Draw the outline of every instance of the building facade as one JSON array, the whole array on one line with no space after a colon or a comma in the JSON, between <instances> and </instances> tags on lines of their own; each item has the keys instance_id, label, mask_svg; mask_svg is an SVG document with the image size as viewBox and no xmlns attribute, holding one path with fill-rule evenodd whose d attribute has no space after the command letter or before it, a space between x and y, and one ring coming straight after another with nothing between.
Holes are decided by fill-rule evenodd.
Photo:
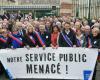
<instances>
[{"instance_id":1,"label":"building facade","mask_svg":"<svg viewBox=\"0 0 100 80\"><path fill-rule=\"evenodd\" d=\"M73 4L72 6L72 0L59 0L61 1L60 4L61 2L60 13L61 16L65 15L66 17L66 15L71 16L72 16L72 10L73 6L72 8Z\"/></svg>"},{"instance_id":2,"label":"building facade","mask_svg":"<svg viewBox=\"0 0 100 80\"><path fill-rule=\"evenodd\" d=\"M100 17L100 0L72 0L73 7L72 14L73 12L73 16L80 17L81 18L85 17L88 18L89 16L89 14L91 19L92 18L96 18ZM89 13L89 2L90 4L90 14Z\"/></svg>"},{"instance_id":3,"label":"building facade","mask_svg":"<svg viewBox=\"0 0 100 80\"><path fill-rule=\"evenodd\" d=\"M100 0L0 0L0 11L1 9L0 13L3 13L5 11L16 11L20 10L25 12L25 14L28 10L28 12L31 11L32 11L35 16L39 16L41 17L43 15L56 15L60 16L59 15L63 16L64 15L68 15L82 18L84 17L88 18L89 16L89 2L91 3L90 8L90 18L96 18L100 17Z\"/></svg>"},{"instance_id":4,"label":"building facade","mask_svg":"<svg viewBox=\"0 0 100 80\"><path fill-rule=\"evenodd\" d=\"M41 16L48 15L46 16L51 15L59 15L60 5L60 0L12 0L14 1L10 0L0 0L1 4L0 2L0 8L2 13L4 11L15 12L19 10L25 13L26 13L30 11L32 12L34 16L39 17L43 17Z\"/></svg>"}]
</instances>

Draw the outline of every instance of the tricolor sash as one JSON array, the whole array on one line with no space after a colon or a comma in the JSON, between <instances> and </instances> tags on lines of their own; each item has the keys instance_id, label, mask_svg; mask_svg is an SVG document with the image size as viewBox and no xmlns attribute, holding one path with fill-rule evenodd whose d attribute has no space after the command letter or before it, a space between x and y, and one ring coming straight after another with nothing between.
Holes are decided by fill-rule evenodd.
<instances>
[{"instance_id":1,"label":"tricolor sash","mask_svg":"<svg viewBox=\"0 0 100 80\"><path fill-rule=\"evenodd\" d=\"M38 39L41 45L44 46L45 44L39 32L35 32Z\"/></svg>"},{"instance_id":2,"label":"tricolor sash","mask_svg":"<svg viewBox=\"0 0 100 80\"><path fill-rule=\"evenodd\" d=\"M12 35L11 34L9 35L10 37L11 38L16 41L21 45L23 45L23 42Z\"/></svg>"},{"instance_id":3,"label":"tricolor sash","mask_svg":"<svg viewBox=\"0 0 100 80\"><path fill-rule=\"evenodd\" d=\"M33 36L28 36L30 40L31 40L33 44L36 44L36 42Z\"/></svg>"},{"instance_id":4,"label":"tricolor sash","mask_svg":"<svg viewBox=\"0 0 100 80\"><path fill-rule=\"evenodd\" d=\"M67 44L71 47L73 47L73 43L72 42L67 35L65 35L61 32L62 35Z\"/></svg>"},{"instance_id":5,"label":"tricolor sash","mask_svg":"<svg viewBox=\"0 0 100 80\"><path fill-rule=\"evenodd\" d=\"M6 44L7 40L3 38L0 38L0 42L1 40L4 44L5 42Z\"/></svg>"},{"instance_id":6,"label":"tricolor sash","mask_svg":"<svg viewBox=\"0 0 100 80\"><path fill-rule=\"evenodd\" d=\"M88 48L91 48L92 46L91 40L88 36Z\"/></svg>"},{"instance_id":7,"label":"tricolor sash","mask_svg":"<svg viewBox=\"0 0 100 80\"><path fill-rule=\"evenodd\" d=\"M81 44L79 39L75 39L77 40L77 46L80 47L81 47Z\"/></svg>"}]
</instances>

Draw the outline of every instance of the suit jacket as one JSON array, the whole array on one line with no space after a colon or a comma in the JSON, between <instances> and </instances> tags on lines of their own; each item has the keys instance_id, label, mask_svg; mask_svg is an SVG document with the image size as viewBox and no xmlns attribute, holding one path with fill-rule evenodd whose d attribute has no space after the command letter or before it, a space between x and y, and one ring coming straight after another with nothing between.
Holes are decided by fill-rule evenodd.
<instances>
[{"instance_id":1,"label":"suit jacket","mask_svg":"<svg viewBox=\"0 0 100 80\"><path fill-rule=\"evenodd\" d=\"M98 36L94 37L92 37L92 48L96 48L100 49L100 33Z\"/></svg>"},{"instance_id":2,"label":"suit jacket","mask_svg":"<svg viewBox=\"0 0 100 80\"><path fill-rule=\"evenodd\" d=\"M47 32L45 32L42 34L39 32L40 35L46 46L46 47L50 47L51 41L51 34ZM41 48L42 46L40 42L38 38L38 44Z\"/></svg>"},{"instance_id":3,"label":"suit jacket","mask_svg":"<svg viewBox=\"0 0 100 80\"><path fill-rule=\"evenodd\" d=\"M92 44L92 35L90 34L88 35L84 34L84 38L82 47L84 47L88 48L89 44L88 46L89 42L88 39L90 39L91 46Z\"/></svg>"},{"instance_id":4,"label":"suit jacket","mask_svg":"<svg viewBox=\"0 0 100 80\"><path fill-rule=\"evenodd\" d=\"M10 47L16 48L20 48L24 47L25 43L24 45L24 38L19 34L12 34L12 36L13 36L21 42L23 43L21 44L17 41L14 39L10 37L9 41L11 45Z\"/></svg>"},{"instance_id":5,"label":"suit jacket","mask_svg":"<svg viewBox=\"0 0 100 80\"><path fill-rule=\"evenodd\" d=\"M3 21L5 19L9 20L10 18L10 16L8 12L6 15L5 13L2 17Z\"/></svg>"},{"instance_id":6,"label":"suit jacket","mask_svg":"<svg viewBox=\"0 0 100 80\"><path fill-rule=\"evenodd\" d=\"M28 33L30 34L26 34L24 38L25 40L24 41L25 45L27 45L31 47L36 47L38 45L37 42L38 41L37 37L35 33ZM33 40L35 41L35 43L32 41ZM34 39L32 39L33 37Z\"/></svg>"},{"instance_id":7,"label":"suit jacket","mask_svg":"<svg viewBox=\"0 0 100 80\"><path fill-rule=\"evenodd\" d=\"M60 32L58 43L59 41L59 46L62 47L71 47L69 45L65 40L62 35L62 33L66 36L67 35L74 46L75 45L77 44L76 39L76 37L74 31L70 29L70 31L68 35L65 31L64 29L62 32L61 34Z\"/></svg>"}]
</instances>

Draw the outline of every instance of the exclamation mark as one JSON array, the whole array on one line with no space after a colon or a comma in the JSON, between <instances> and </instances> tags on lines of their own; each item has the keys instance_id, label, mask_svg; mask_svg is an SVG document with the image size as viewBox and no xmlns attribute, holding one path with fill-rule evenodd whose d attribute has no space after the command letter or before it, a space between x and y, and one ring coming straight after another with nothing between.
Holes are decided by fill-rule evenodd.
<instances>
[{"instance_id":1,"label":"exclamation mark","mask_svg":"<svg viewBox=\"0 0 100 80\"><path fill-rule=\"evenodd\" d=\"M66 74L68 74L68 65L66 65Z\"/></svg>"}]
</instances>

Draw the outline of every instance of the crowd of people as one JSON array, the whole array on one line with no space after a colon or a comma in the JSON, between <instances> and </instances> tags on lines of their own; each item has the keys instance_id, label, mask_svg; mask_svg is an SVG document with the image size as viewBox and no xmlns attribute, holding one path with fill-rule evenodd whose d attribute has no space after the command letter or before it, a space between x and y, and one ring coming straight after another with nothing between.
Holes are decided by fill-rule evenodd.
<instances>
[{"instance_id":1,"label":"crowd of people","mask_svg":"<svg viewBox=\"0 0 100 80\"><path fill-rule=\"evenodd\" d=\"M100 18L98 19L92 20L91 25L89 22L89 25L87 19L83 19L75 18L67 16L68 17L64 16L60 17L53 16L45 17L47 16L40 18L32 19L32 15L30 12L28 16L24 18L20 16L21 17L17 17L14 19L10 19L10 15L9 18L7 16L9 15L4 14L2 19L0 21L0 49L9 48L21 48L26 46L31 47L44 47L42 48L49 47L55 48L62 47L81 47L92 48L96 48L100 49ZM5 16L7 17L4 17Z\"/></svg>"},{"instance_id":2,"label":"crowd of people","mask_svg":"<svg viewBox=\"0 0 100 80\"><path fill-rule=\"evenodd\" d=\"M43 47L44 50L47 47L53 47L51 48L56 49L60 47L77 47L94 48L98 48L98 52L100 52L100 18L96 19L92 19L91 22L89 21L85 18L82 19L73 17L65 16L45 16L41 18L38 18L32 19L32 13L29 13L27 17L24 18L21 14L18 14L12 18L12 16L5 14L1 16L0 25L0 49L12 48L13 49L26 47L27 48L37 47L35 48Z\"/></svg>"}]
</instances>

